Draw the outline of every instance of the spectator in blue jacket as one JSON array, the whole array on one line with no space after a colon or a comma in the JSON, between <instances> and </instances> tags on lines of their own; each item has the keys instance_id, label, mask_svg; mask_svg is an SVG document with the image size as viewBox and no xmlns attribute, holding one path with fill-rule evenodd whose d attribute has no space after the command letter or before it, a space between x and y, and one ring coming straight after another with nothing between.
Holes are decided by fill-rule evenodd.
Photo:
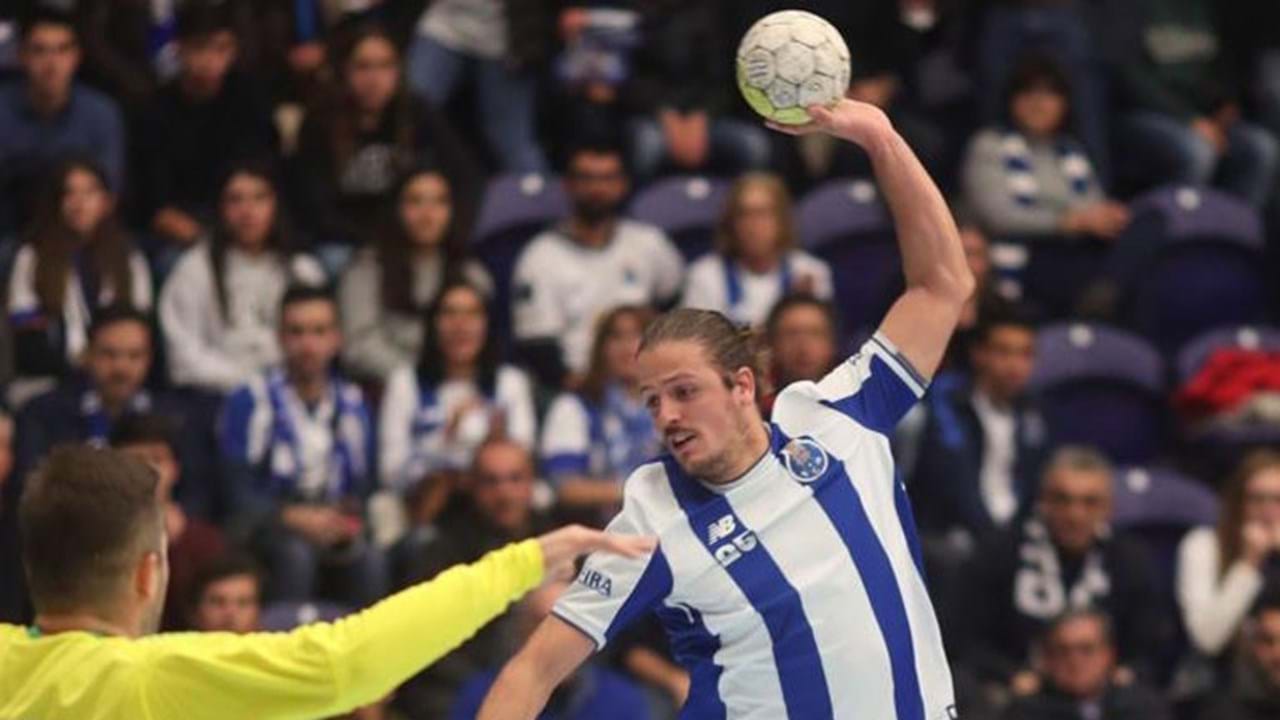
<instances>
[{"instance_id":1,"label":"spectator in blue jacket","mask_svg":"<svg viewBox=\"0 0 1280 720\"><path fill-rule=\"evenodd\" d=\"M330 571L336 591L332 600L359 607L379 599L388 588L387 571L381 553L367 539L364 517L365 501L375 483L373 435L369 412L360 389L334 372L332 367L341 343L337 304L325 290L301 287L288 290L281 304L280 339L284 356L284 365L261 372L228 398L221 418L220 440L227 480L235 489L236 530L250 536L269 572L267 597L283 601L305 601L315 596L321 571Z\"/></svg>"}]
</instances>

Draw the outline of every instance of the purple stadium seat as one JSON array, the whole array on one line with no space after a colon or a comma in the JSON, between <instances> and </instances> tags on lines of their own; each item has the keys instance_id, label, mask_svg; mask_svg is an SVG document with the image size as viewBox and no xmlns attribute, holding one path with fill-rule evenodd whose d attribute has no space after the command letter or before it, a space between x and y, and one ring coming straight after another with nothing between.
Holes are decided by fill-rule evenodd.
<instances>
[{"instance_id":1,"label":"purple stadium seat","mask_svg":"<svg viewBox=\"0 0 1280 720\"><path fill-rule=\"evenodd\" d=\"M1167 432L1166 411L1164 397L1164 363L1159 353L1140 337L1109 327L1081 324L1059 324L1042 329L1037 339L1037 362L1031 385L1041 397L1052 437L1059 443L1091 445L1101 450L1117 463L1136 464L1152 461L1163 448Z\"/></svg>"},{"instance_id":2,"label":"purple stadium seat","mask_svg":"<svg viewBox=\"0 0 1280 720\"><path fill-rule=\"evenodd\" d=\"M1176 368L1179 384L1185 383L1196 374L1215 351L1225 349L1260 350L1270 352L1280 352L1280 328L1268 326L1254 326L1247 325L1225 327L1207 332L1190 341L1177 355Z\"/></svg>"},{"instance_id":3,"label":"purple stadium seat","mask_svg":"<svg viewBox=\"0 0 1280 720\"><path fill-rule=\"evenodd\" d=\"M332 622L351 613L353 609L335 603L325 602L277 602L266 607L261 614L260 623L262 630L270 632L288 631L297 627L317 622Z\"/></svg>"},{"instance_id":4,"label":"purple stadium seat","mask_svg":"<svg viewBox=\"0 0 1280 720\"><path fill-rule=\"evenodd\" d=\"M1261 219L1254 209L1234 197L1214 190L1171 187L1154 191L1133 202L1134 221L1126 232L1133 233L1157 251L1149 267L1137 277L1135 286L1129 289L1129 321L1132 327L1169 354L1205 331L1226 325L1260 322L1265 316L1268 296L1262 260L1264 238Z\"/></svg>"},{"instance_id":5,"label":"purple stadium seat","mask_svg":"<svg viewBox=\"0 0 1280 720\"><path fill-rule=\"evenodd\" d=\"M489 270L495 282L491 328L501 338L508 337L510 326L510 283L515 263L521 251L531 238L548 225L568 214L569 203L559 177L534 174L508 174L493 179L486 189L473 238L473 251Z\"/></svg>"},{"instance_id":6,"label":"purple stadium seat","mask_svg":"<svg viewBox=\"0 0 1280 720\"><path fill-rule=\"evenodd\" d=\"M696 259L710 250L714 241L715 228L728 195L730 180L697 176L681 176L662 179L640 191L631 204L629 213L635 219L656 225L664 230L688 260Z\"/></svg>"},{"instance_id":7,"label":"purple stadium seat","mask_svg":"<svg viewBox=\"0 0 1280 720\"><path fill-rule=\"evenodd\" d=\"M1113 524L1119 528L1175 527L1185 530L1198 526L1216 524L1218 511L1218 499L1210 489L1200 482L1169 470L1150 468L1129 468L1119 472L1116 479Z\"/></svg>"},{"instance_id":8,"label":"purple stadium seat","mask_svg":"<svg viewBox=\"0 0 1280 720\"><path fill-rule=\"evenodd\" d=\"M846 331L852 335L878 324L903 288L901 262L891 218L873 183L867 180L846 178L825 182L805 196L798 205L798 226L802 247L831 264L835 286L835 301Z\"/></svg>"}]
</instances>

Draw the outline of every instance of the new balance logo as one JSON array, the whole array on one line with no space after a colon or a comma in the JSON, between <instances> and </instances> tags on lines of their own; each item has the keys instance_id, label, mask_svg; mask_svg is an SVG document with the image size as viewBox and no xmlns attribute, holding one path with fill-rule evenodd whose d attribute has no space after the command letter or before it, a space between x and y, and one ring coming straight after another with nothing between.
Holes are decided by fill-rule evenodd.
<instances>
[{"instance_id":1,"label":"new balance logo","mask_svg":"<svg viewBox=\"0 0 1280 720\"><path fill-rule=\"evenodd\" d=\"M611 578L598 571L584 567L578 578L578 582L584 586L607 598L612 596L612 583Z\"/></svg>"},{"instance_id":2,"label":"new balance logo","mask_svg":"<svg viewBox=\"0 0 1280 720\"><path fill-rule=\"evenodd\" d=\"M736 529L736 521L732 515L726 515L718 520L708 525L708 545L714 545L723 539L733 534Z\"/></svg>"}]
</instances>

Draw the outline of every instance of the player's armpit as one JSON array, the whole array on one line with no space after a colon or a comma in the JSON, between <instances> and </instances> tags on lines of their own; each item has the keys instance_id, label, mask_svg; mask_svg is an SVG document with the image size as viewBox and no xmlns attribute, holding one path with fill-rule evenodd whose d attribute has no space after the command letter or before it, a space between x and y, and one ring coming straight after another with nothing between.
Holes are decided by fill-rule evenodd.
<instances>
[{"instance_id":1,"label":"player's armpit","mask_svg":"<svg viewBox=\"0 0 1280 720\"><path fill-rule=\"evenodd\" d=\"M591 638L555 615L551 615L541 624L518 654L504 668L490 691L478 716L478 720L532 720L540 713L554 689L588 659L595 649L595 643Z\"/></svg>"}]
</instances>

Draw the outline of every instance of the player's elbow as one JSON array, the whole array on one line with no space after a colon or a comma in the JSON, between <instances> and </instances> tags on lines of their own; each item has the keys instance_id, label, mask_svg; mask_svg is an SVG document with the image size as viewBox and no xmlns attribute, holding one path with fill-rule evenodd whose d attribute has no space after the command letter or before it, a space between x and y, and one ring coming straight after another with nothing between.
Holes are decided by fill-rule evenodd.
<instances>
[{"instance_id":1,"label":"player's elbow","mask_svg":"<svg viewBox=\"0 0 1280 720\"><path fill-rule=\"evenodd\" d=\"M937 267L924 279L923 286L931 295L957 308L963 306L972 296L976 290L976 281L973 274L964 262L953 266L945 265Z\"/></svg>"}]
</instances>

